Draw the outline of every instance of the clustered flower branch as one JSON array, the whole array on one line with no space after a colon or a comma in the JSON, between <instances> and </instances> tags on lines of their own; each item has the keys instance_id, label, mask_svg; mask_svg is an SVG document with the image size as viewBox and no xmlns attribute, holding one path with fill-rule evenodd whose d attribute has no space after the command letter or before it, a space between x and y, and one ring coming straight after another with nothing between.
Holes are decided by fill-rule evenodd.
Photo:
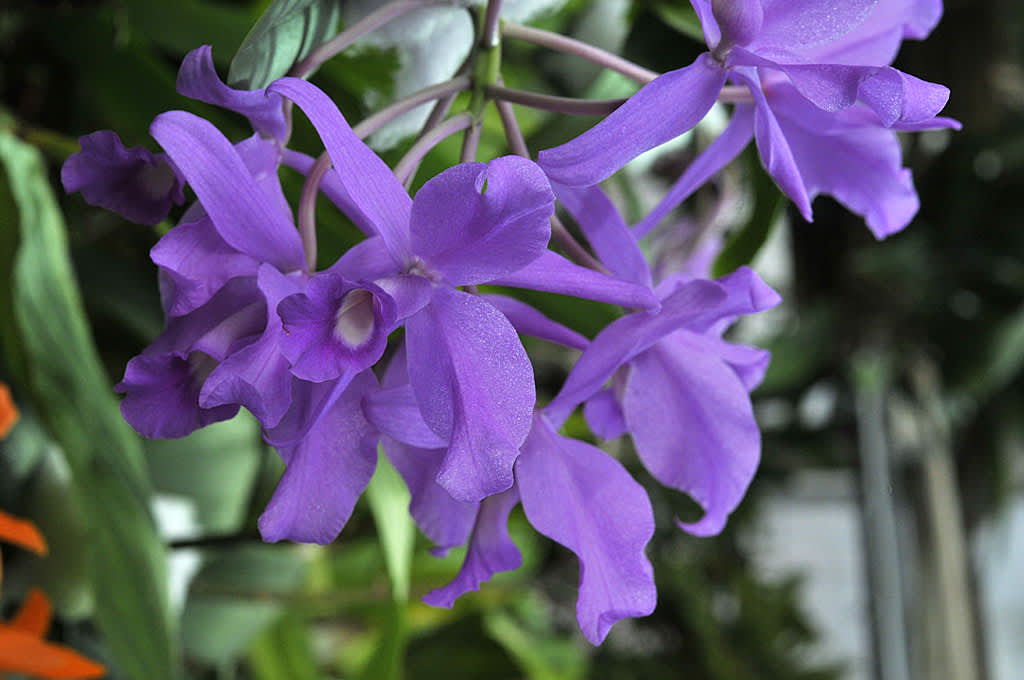
<instances>
[{"instance_id":1,"label":"clustered flower branch","mask_svg":"<svg viewBox=\"0 0 1024 680\"><path fill-rule=\"evenodd\" d=\"M709 49L688 66L660 75L571 38L500 20L501 2L491 0L480 15L476 48L458 76L393 103L353 128L327 94L301 78L363 36L411 9L445 3L401 0L383 7L318 48L265 90L234 90L218 79L208 46L187 54L178 76L179 93L241 114L251 121L254 136L232 143L208 121L184 111L165 111L154 120L150 131L163 152L124 148L111 130L88 134L61 171L65 188L139 223L155 224L184 202L186 184L196 197L153 250L167 327L142 354L130 361L121 384L123 416L145 437L180 437L246 408L256 417L287 468L258 525L264 539L329 543L337 537L374 472L379 446L410 488L410 514L439 552L467 545L464 565L454 581L424 598L442 607L522 560L506 529L510 511L519 503L535 529L573 551L581 563L577 617L584 636L597 645L617 620L651 613L657 596L646 549L655 521L647 494L614 456L558 431L578 406L598 438L631 437L639 460L658 482L691 495L705 510L701 520L678 525L698 537L720 532L756 474L761 439L749 395L765 375L768 352L726 340L722 333L737 319L778 305L779 296L746 266L713 281L695 259L680 269L653 268L639 242L754 140L767 171L808 221L816 194L830 194L864 219L879 239L906 227L919 207L910 174L902 165L896 132L959 126L939 115L949 91L890 67L902 39L924 39L942 14L937 0L693 0ZM686 169L651 213L631 228L599 185L634 157L695 127L717 101L733 104L730 124ZM517 39L580 56L642 83L628 100L583 101L509 89L500 76L501 38ZM551 292L619 307L619 316L591 339L494 287ZM512 104L604 117L593 129L532 159ZM317 271L315 204L322 192L367 236L326 269ZM538 403L531 359L519 338L525 334L580 352L560 391L547 403ZM404 159L390 169L362 139L401 114L432 101L433 111ZM413 197L406 190L425 155L441 140L465 130L461 162L429 180ZM495 104L513 155L476 161L484 110ZM307 116L325 146L317 159L288 148L292 106ZM277 178L282 165L306 177L295 216ZM586 242L577 241L556 215L556 203L573 218ZM459 92L470 92L467 109L448 115Z\"/></svg>"}]
</instances>

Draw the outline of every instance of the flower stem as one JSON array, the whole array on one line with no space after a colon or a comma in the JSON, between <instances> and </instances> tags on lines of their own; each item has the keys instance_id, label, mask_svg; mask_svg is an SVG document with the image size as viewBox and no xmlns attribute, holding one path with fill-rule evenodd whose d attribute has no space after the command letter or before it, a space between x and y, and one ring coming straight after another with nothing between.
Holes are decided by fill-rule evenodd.
<instances>
[{"instance_id":1,"label":"flower stem","mask_svg":"<svg viewBox=\"0 0 1024 680\"><path fill-rule=\"evenodd\" d=\"M452 5L451 0L396 0L376 10L312 51L290 69L289 75L302 78L308 75L325 62L343 51L361 38L409 11L424 7L440 5Z\"/></svg>"},{"instance_id":2,"label":"flower stem","mask_svg":"<svg viewBox=\"0 0 1024 680\"><path fill-rule=\"evenodd\" d=\"M486 9L483 26L481 33L481 44L485 49L489 49L498 47L500 40L500 16L502 4L502 0L489 0Z\"/></svg>"},{"instance_id":3,"label":"flower stem","mask_svg":"<svg viewBox=\"0 0 1024 680\"><path fill-rule=\"evenodd\" d=\"M460 162L465 163L475 161L482 131L482 126L480 121L474 121L472 125L467 129L463 139L463 145L460 154Z\"/></svg>"},{"instance_id":4,"label":"flower stem","mask_svg":"<svg viewBox=\"0 0 1024 680\"><path fill-rule=\"evenodd\" d=\"M602 273L609 274L608 269L599 261L595 258L575 239L562 222L555 214L551 216L552 231L552 237L566 252L570 259L579 265L593 269Z\"/></svg>"},{"instance_id":5,"label":"flower stem","mask_svg":"<svg viewBox=\"0 0 1024 680\"><path fill-rule=\"evenodd\" d=\"M467 75L459 75L447 81L418 91L387 106L364 120L352 129L358 136L364 139L399 116L425 103L470 89L471 81Z\"/></svg>"},{"instance_id":6,"label":"flower stem","mask_svg":"<svg viewBox=\"0 0 1024 680\"><path fill-rule=\"evenodd\" d=\"M504 132L511 151L515 154L527 158L531 158L530 153L515 115L513 105L509 102L502 100L497 100L495 103L503 126Z\"/></svg>"},{"instance_id":7,"label":"flower stem","mask_svg":"<svg viewBox=\"0 0 1024 680\"><path fill-rule=\"evenodd\" d=\"M455 94L450 94L445 97L437 101L422 128L418 138L421 138L438 126L448 113L455 99ZM420 165L422 158L412 163L406 171L407 175L404 184L407 191L410 190L416 173Z\"/></svg>"},{"instance_id":8,"label":"flower stem","mask_svg":"<svg viewBox=\"0 0 1024 680\"><path fill-rule=\"evenodd\" d=\"M523 105L537 109L572 115L595 116L606 116L622 105L625 99L595 99L591 100L547 95L508 88L498 85L490 85L485 88L488 94L495 99Z\"/></svg>"},{"instance_id":9,"label":"flower stem","mask_svg":"<svg viewBox=\"0 0 1024 680\"><path fill-rule=\"evenodd\" d=\"M728 85L723 87L718 97L718 101L724 103L732 103L736 104L743 103L749 104L754 102L753 96L750 91L746 86L734 86Z\"/></svg>"},{"instance_id":10,"label":"flower stem","mask_svg":"<svg viewBox=\"0 0 1024 680\"><path fill-rule=\"evenodd\" d=\"M405 182L413 170L427 153L439 143L448 137L471 126L473 122L473 116L467 111L454 116L423 135L409 150L393 170L400 182Z\"/></svg>"},{"instance_id":11,"label":"flower stem","mask_svg":"<svg viewBox=\"0 0 1024 680\"><path fill-rule=\"evenodd\" d=\"M321 181L331 166L330 156L325 150L318 158L307 175L302 188L298 210L298 225L306 259L307 271L311 273L316 270L317 252L317 245L315 215L316 202Z\"/></svg>"},{"instance_id":12,"label":"flower stem","mask_svg":"<svg viewBox=\"0 0 1024 680\"><path fill-rule=\"evenodd\" d=\"M520 40L565 53L575 55L620 73L633 80L645 84L657 78L660 74L640 66L628 60L584 42L555 33L506 21L502 25L502 36Z\"/></svg>"}]
</instances>

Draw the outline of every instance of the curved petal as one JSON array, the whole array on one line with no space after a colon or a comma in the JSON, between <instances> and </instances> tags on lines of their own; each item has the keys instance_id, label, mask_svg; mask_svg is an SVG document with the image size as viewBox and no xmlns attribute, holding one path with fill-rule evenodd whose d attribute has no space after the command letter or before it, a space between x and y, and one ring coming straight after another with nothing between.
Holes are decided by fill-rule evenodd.
<instances>
[{"instance_id":1,"label":"curved petal","mask_svg":"<svg viewBox=\"0 0 1024 680\"><path fill-rule=\"evenodd\" d=\"M323 177L320 184L320 190L367 236L373 236L377 233L374 224L359 208L349 195L347 190L335 170L331 168ZM317 160L308 155L291 149L282 149L282 164L304 175L308 175Z\"/></svg>"},{"instance_id":2,"label":"curved petal","mask_svg":"<svg viewBox=\"0 0 1024 680\"><path fill-rule=\"evenodd\" d=\"M589 340L578 333L548 318L528 304L516 299L502 295L489 294L480 296L493 306L507 318L518 333L535 337L576 349L583 349L589 344Z\"/></svg>"},{"instance_id":3,"label":"curved petal","mask_svg":"<svg viewBox=\"0 0 1024 680\"><path fill-rule=\"evenodd\" d=\"M527 519L539 532L573 551L581 562L577 618L583 634L595 646L603 641L612 625L622 618L646 616L655 609L656 593L652 567L644 551L654 532L653 511L647 494L618 461L591 445L559 436L542 415L538 414L516 465L516 477Z\"/></svg>"},{"instance_id":4,"label":"curved petal","mask_svg":"<svg viewBox=\"0 0 1024 680\"><path fill-rule=\"evenodd\" d=\"M164 296L165 311L169 317L181 316L193 311L206 303L232 278L247 276L255 276L260 264L256 259L231 247L219 234L209 217L204 216L193 222L180 224L169 231L150 249L150 256L153 262L165 272L172 286Z\"/></svg>"},{"instance_id":5,"label":"curved petal","mask_svg":"<svg viewBox=\"0 0 1024 680\"><path fill-rule=\"evenodd\" d=\"M535 390L532 366L513 327L501 313L475 296L442 286L437 289L430 304L406 322L407 363L410 381L424 420L437 435L450 443L437 480L455 499L472 502L509 488L513 482L512 466L530 426L530 416L535 403Z\"/></svg>"},{"instance_id":6,"label":"curved petal","mask_svg":"<svg viewBox=\"0 0 1024 680\"><path fill-rule=\"evenodd\" d=\"M825 193L833 196L852 211L863 216L876 238L883 238L904 228L918 211L919 203L909 170L902 168L901 148L894 132L877 126L853 126L830 135L822 135L806 127L814 121L803 116L807 104L801 104L799 95L780 87L773 95L773 106L779 115L777 120L800 170L809 196Z\"/></svg>"},{"instance_id":7,"label":"curved petal","mask_svg":"<svg viewBox=\"0 0 1024 680\"><path fill-rule=\"evenodd\" d=\"M382 446L388 458L405 481L411 496L409 510L418 527L436 546L432 552L441 555L451 548L465 543L470 536L477 515L478 504L454 500L435 480L444 454L443 450L427 450L406 445L384 436Z\"/></svg>"},{"instance_id":8,"label":"curved petal","mask_svg":"<svg viewBox=\"0 0 1024 680\"><path fill-rule=\"evenodd\" d=\"M539 257L546 247L550 236L550 218L554 211L554 198L547 178L538 166L530 160L516 156L506 156L487 163L464 163L450 168L428 181L417 194L412 205L410 226L413 252L454 285L479 284L516 271Z\"/></svg>"},{"instance_id":9,"label":"curved petal","mask_svg":"<svg viewBox=\"0 0 1024 680\"><path fill-rule=\"evenodd\" d=\"M450 608L458 597L467 592L479 590L481 584L498 572L515 570L521 566L522 558L517 548L510 538L507 527L510 512L519 501L519 493L515 486L508 490L486 498L480 502L464 562L455 579L445 587L432 591L423 597L423 601L433 606Z\"/></svg>"},{"instance_id":10,"label":"curved petal","mask_svg":"<svg viewBox=\"0 0 1024 680\"><path fill-rule=\"evenodd\" d=\"M332 100L314 85L296 78L282 78L271 84L267 90L290 99L304 112L319 134L332 160L337 177L360 212L372 222L376 232L380 234L396 264L409 265L411 257L409 223L412 202L402 185L383 161L361 140L356 136Z\"/></svg>"},{"instance_id":11,"label":"curved petal","mask_svg":"<svg viewBox=\"0 0 1024 680\"><path fill-rule=\"evenodd\" d=\"M80 191L88 204L112 210L132 222L150 225L156 224L168 216L172 204L180 205L184 202L183 181L163 154L154 154L142 147L125 148L115 131L101 130L79 138L81 150L68 157L61 169L61 180L66 192Z\"/></svg>"},{"instance_id":12,"label":"curved petal","mask_svg":"<svg viewBox=\"0 0 1024 680\"><path fill-rule=\"evenodd\" d=\"M359 497L368 484L376 466L378 434L366 420L359 405L365 394L376 387L376 380L369 371L355 377L347 389L322 418L297 445L279 451L286 462L286 469L270 502L257 523L264 541L275 542L283 539L327 545L336 538L347 521Z\"/></svg>"},{"instance_id":13,"label":"curved petal","mask_svg":"<svg viewBox=\"0 0 1024 680\"><path fill-rule=\"evenodd\" d=\"M942 0L886 0L877 4L862 24L839 39L800 52L812 62L882 66L890 65L898 52L901 42L905 37L921 39L927 36L938 22L942 12Z\"/></svg>"},{"instance_id":14,"label":"curved petal","mask_svg":"<svg viewBox=\"0 0 1024 680\"><path fill-rule=\"evenodd\" d=\"M698 522L681 527L697 535L713 535L723 528L728 516L741 500L756 470L760 456L760 436L747 390L734 371L705 346L701 336L682 331L668 337L633 360L623 399L623 410L639 456L654 477L667 486L686 492L704 508L705 516Z\"/></svg>"},{"instance_id":15,"label":"curved petal","mask_svg":"<svg viewBox=\"0 0 1024 680\"><path fill-rule=\"evenodd\" d=\"M658 302L649 287L620 279L573 263L550 250L546 250L537 259L514 273L492 280L491 284L543 291L615 304L630 308L658 308Z\"/></svg>"},{"instance_id":16,"label":"curved petal","mask_svg":"<svg viewBox=\"0 0 1024 680\"><path fill-rule=\"evenodd\" d=\"M382 389L369 395L363 402L363 409L368 420L381 432L399 443L420 449L443 449L447 447L447 441L438 436L424 421L411 385L406 384L401 386ZM442 451L438 456L438 467L443 456Z\"/></svg>"},{"instance_id":17,"label":"curved petal","mask_svg":"<svg viewBox=\"0 0 1024 680\"><path fill-rule=\"evenodd\" d=\"M654 209L640 222L633 227L633 235L637 240L641 239L657 226L664 218L731 161L744 149L753 137L754 129L754 109L750 105L737 105L729 125L710 145L693 160L670 190Z\"/></svg>"},{"instance_id":18,"label":"curved petal","mask_svg":"<svg viewBox=\"0 0 1024 680\"><path fill-rule=\"evenodd\" d=\"M792 152L773 111L769 105L759 83L754 79L742 74L735 74L748 85L754 97L755 103L755 137L760 157L764 166L783 192L793 201L806 221L813 221L810 199Z\"/></svg>"},{"instance_id":19,"label":"curved petal","mask_svg":"<svg viewBox=\"0 0 1024 680\"><path fill-rule=\"evenodd\" d=\"M212 58L212 48L206 44L193 50L186 55L178 72L176 88L179 93L185 96L233 111L246 117L257 132L284 142L288 135L288 125L284 116L281 96L269 95L263 90L239 90L228 87L217 75Z\"/></svg>"},{"instance_id":20,"label":"curved petal","mask_svg":"<svg viewBox=\"0 0 1024 680\"><path fill-rule=\"evenodd\" d=\"M288 362L278 346L283 329L280 319L273 311L284 297L302 290L302 281L294 277L287 277L265 263L259 270L258 284L268 309L266 325L259 340L231 354L209 375L200 392L199 403L204 409L226 404L239 404L245 406L260 422L263 427L271 428L277 425L291 404L292 377Z\"/></svg>"},{"instance_id":21,"label":"curved petal","mask_svg":"<svg viewBox=\"0 0 1024 680\"><path fill-rule=\"evenodd\" d=\"M230 142L209 122L183 111L171 111L159 115L150 126L151 135L159 142L187 179L224 241L234 248L262 262L269 262L283 272L305 269L305 261L300 236L288 217L259 187Z\"/></svg>"},{"instance_id":22,"label":"curved petal","mask_svg":"<svg viewBox=\"0 0 1024 680\"><path fill-rule=\"evenodd\" d=\"M31 632L25 631L13 626L0 624L0 667L6 672L22 674L42 678L76 678L80 679L101 678L107 675L107 669L102 665L90 660L67 646L42 640Z\"/></svg>"},{"instance_id":23,"label":"curved petal","mask_svg":"<svg viewBox=\"0 0 1024 680\"><path fill-rule=\"evenodd\" d=\"M722 286L711 281L695 280L683 285L664 300L661 310L653 314L638 312L616 320L599 333L582 354L568 376L560 392L544 409L553 424L561 425L576 406L596 394L618 368L665 336L703 316L726 300L726 295Z\"/></svg>"},{"instance_id":24,"label":"curved petal","mask_svg":"<svg viewBox=\"0 0 1024 680\"><path fill-rule=\"evenodd\" d=\"M721 40L721 31L714 17L710 0L690 0L691 5L695 11L700 22L706 43L711 50L717 47Z\"/></svg>"},{"instance_id":25,"label":"curved petal","mask_svg":"<svg viewBox=\"0 0 1024 680\"><path fill-rule=\"evenodd\" d=\"M602 389L584 403L584 416L589 427L596 435L606 440L616 439L626 433L628 429L621 406L613 389Z\"/></svg>"},{"instance_id":26,"label":"curved petal","mask_svg":"<svg viewBox=\"0 0 1024 680\"><path fill-rule=\"evenodd\" d=\"M790 50L811 47L839 40L865 22L879 0L763 0L764 16L762 28L757 37L748 47L752 49L762 49L775 47Z\"/></svg>"},{"instance_id":27,"label":"curved petal","mask_svg":"<svg viewBox=\"0 0 1024 680\"><path fill-rule=\"evenodd\" d=\"M727 72L706 53L701 55L689 66L664 74L642 88L615 111L591 129L568 143L539 152L538 162L553 182L574 187L594 185L610 176L638 155L678 136L695 126L713 105L726 80Z\"/></svg>"},{"instance_id":28,"label":"curved petal","mask_svg":"<svg viewBox=\"0 0 1024 680\"><path fill-rule=\"evenodd\" d=\"M637 242L637 238L630 231L618 210L599 186L574 188L555 184L554 188L559 200L566 208L580 227L597 256L610 272L621 279L649 287L653 285L651 270Z\"/></svg>"},{"instance_id":29,"label":"curved petal","mask_svg":"<svg viewBox=\"0 0 1024 680\"><path fill-rule=\"evenodd\" d=\"M238 405L228 405L205 409L198 406L200 390L205 378L216 364L214 360L201 352L141 355L132 359L126 366L124 378L114 389L126 395L120 406L123 417L138 433L150 438L180 438L206 425L233 417L238 411Z\"/></svg>"}]
</instances>

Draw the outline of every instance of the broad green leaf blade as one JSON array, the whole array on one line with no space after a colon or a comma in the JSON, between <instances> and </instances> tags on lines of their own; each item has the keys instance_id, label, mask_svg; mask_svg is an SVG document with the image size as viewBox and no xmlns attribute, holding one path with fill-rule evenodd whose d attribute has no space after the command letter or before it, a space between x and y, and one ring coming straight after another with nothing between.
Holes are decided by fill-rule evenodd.
<instances>
[{"instance_id":1,"label":"broad green leaf blade","mask_svg":"<svg viewBox=\"0 0 1024 680\"><path fill-rule=\"evenodd\" d=\"M676 2L660 2L655 6L655 10L658 15L666 24L682 34L699 42L704 42L703 30L696 13L689 4Z\"/></svg>"},{"instance_id":2,"label":"broad green leaf blade","mask_svg":"<svg viewBox=\"0 0 1024 680\"><path fill-rule=\"evenodd\" d=\"M5 168L18 211L0 216L5 222L0 231L19 230L21 240L10 275L14 316L24 355L27 384L40 417L65 454L90 534L90 569L96 593L96 620L117 665L127 677L159 680L181 677L176 639L169 614L166 574L166 551L158 537L148 506L150 491L140 442L121 417L116 400L97 355L70 263L64 223L39 152L8 133L0 131L0 162Z\"/></svg>"},{"instance_id":3,"label":"broad green leaf blade","mask_svg":"<svg viewBox=\"0 0 1024 680\"><path fill-rule=\"evenodd\" d=\"M213 665L224 665L234 662L252 643L255 638L266 630L280 617L288 601L300 588L306 572L306 563L300 550L292 545L270 545L254 544L222 552L204 566L193 582L182 620L182 636L188 657Z\"/></svg>"},{"instance_id":4,"label":"broad green leaf blade","mask_svg":"<svg viewBox=\"0 0 1024 680\"><path fill-rule=\"evenodd\" d=\"M340 15L340 3L336 0L274 0L246 37L232 61L229 69L228 82L232 87L247 89L262 89L274 80L285 75L292 65L305 56L313 49L329 39L336 33Z\"/></svg>"},{"instance_id":5,"label":"broad green leaf blade","mask_svg":"<svg viewBox=\"0 0 1024 680\"><path fill-rule=\"evenodd\" d=\"M241 412L235 418L210 425L180 439L146 441L146 450L154 486L158 491L187 497L195 501L198 521L206 534L227 534L241 530L259 466L262 446L258 421L247 412Z\"/></svg>"},{"instance_id":6,"label":"broad green leaf blade","mask_svg":"<svg viewBox=\"0 0 1024 680\"><path fill-rule=\"evenodd\" d=\"M410 496L400 476L384 455L380 451L377 469L367 489L367 498L378 530L378 534L392 586L393 597L398 602L408 601L413 549L415 534L413 522L408 511Z\"/></svg>"},{"instance_id":7,"label":"broad green leaf blade","mask_svg":"<svg viewBox=\"0 0 1024 680\"><path fill-rule=\"evenodd\" d=\"M743 155L752 180L754 207L748 222L732 235L715 262L712 273L716 278L732 272L741 266L750 264L768 239L785 206L784 196L774 183L772 179L761 167L756 152L751 148Z\"/></svg>"}]
</instances>

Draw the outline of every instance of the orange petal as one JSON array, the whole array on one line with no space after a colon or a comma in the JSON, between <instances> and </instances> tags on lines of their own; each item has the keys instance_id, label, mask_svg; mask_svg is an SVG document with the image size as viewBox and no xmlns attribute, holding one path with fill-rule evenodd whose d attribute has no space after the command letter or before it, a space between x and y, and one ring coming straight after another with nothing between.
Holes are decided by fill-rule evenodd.
<instances>
[{"instance_id":1,"label":"orange petal","mask_svg":"<svg viewBox=\"0 0 1024 680\"><path fill-rule=\"evenodd\" d=\"M4 439L19 419L19 412L14 402L9 389L5 383L0 382L0 440Z\"/></svg>"},{"instance_id":2,"label":"orange petal","mask_svg":"<svg viewBox=\"0 0 1024 680\"><path fill-rule=\"evenodd\" d=\"M20 673L39 678L56 679L82 679L103 677L106 672L105 667L88 659L66 646L47 642L23 630L6 625L0 624L0 672Z\"/></svg>"},{"instance_id":3,"label":"orange petal","mask_svg":"<svg viewBox=\"0 0 1024 680\"><path fill-rule=\"evenodd\" d=\"M34 524L31 521L20 519L0 510L0 539L27 549L41 555L46 554L48 550L45 540Z\"/></svg>"},{"instance_id":4,"label":"orange petal","mask_svg":"<svg viewBox=\"0 0 1024 680\"><path fill-rule=\"evenodd\" d=\"M52 606L43 591L37 588L32 588L21 608L9 623L13 627L23 630L40 638L45 637L49 628L52 614Z\"/></svg>"}]
</instances>

